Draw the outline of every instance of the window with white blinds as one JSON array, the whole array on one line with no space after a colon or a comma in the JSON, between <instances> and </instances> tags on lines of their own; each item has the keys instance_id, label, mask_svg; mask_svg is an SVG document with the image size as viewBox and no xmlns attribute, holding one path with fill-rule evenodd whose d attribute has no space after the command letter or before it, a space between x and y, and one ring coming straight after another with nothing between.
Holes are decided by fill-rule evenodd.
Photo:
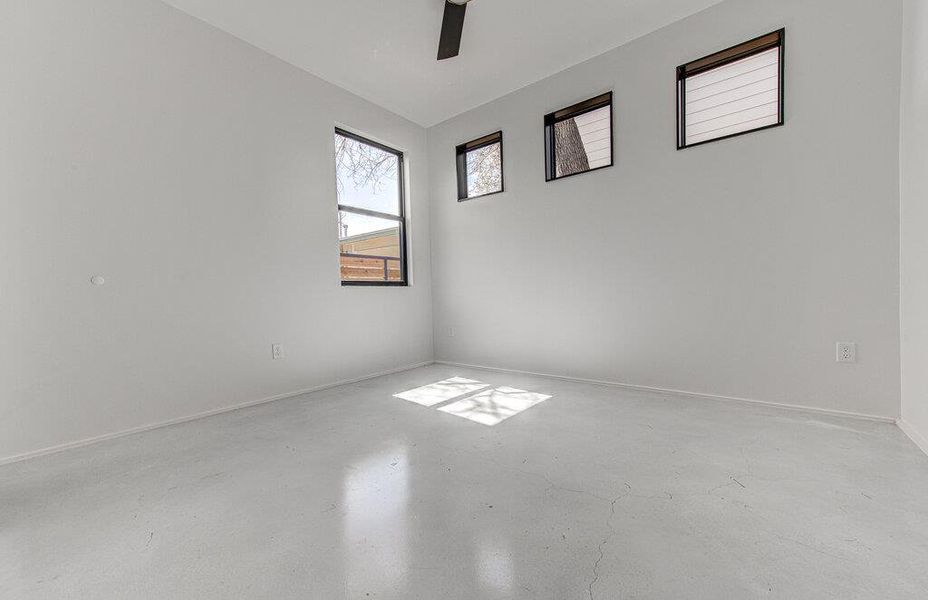
<instances>
[{"instance_id":1,"label":"window with white blinds","mask_svg":"<svg viewBox=\"0 0 928 600\"><path fill-rule=\"evenodd\" d=\"M678 149L783 124L782 87L783 63L783 32L782 30L678 67Z\"/></svg>"},{"instance_id":2,"label":"window with white blinds","mask_svg":"<svg viewBox=\"0 0 928 600\"><path fill-rule=\"evenodd\" d=\"M611 152L611 107L607 106L574 117L585 153L586 153L590 170L609 165L612 159Z\"/></svg>"},{"instance_id":3,"label":"window with white blinds","mask_svg":"<svg viewBox=\"0 0 928 600\"><path fill-rule=\"evenodd\" d=\"M548 114L544 116L545 136L546 182L561 178L612 166L613 162L612 138L612 91Z\"/></svg>"}]
</instances>

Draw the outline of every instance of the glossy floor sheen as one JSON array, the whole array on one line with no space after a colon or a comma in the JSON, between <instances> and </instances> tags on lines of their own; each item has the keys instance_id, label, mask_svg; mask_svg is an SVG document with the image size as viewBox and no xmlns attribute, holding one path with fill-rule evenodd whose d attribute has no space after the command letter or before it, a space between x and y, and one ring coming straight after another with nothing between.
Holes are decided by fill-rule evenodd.
<instances>
[{"instance_id":1,"label":"glossy floor sheen","mask_svg":"<svg viewBox=\"0 0 928 600\"><path fill-rule=\"evenodd\" d=\"M137 435L0 468L0 596L4 598L265 598L446 600L451 599L785 599L928 599L928 459L892 425L731 403L657 395L534 377L469 370L437 365ZM552 396L493 427L392 395L455 376Z\"/></svg>"}]
</instances>

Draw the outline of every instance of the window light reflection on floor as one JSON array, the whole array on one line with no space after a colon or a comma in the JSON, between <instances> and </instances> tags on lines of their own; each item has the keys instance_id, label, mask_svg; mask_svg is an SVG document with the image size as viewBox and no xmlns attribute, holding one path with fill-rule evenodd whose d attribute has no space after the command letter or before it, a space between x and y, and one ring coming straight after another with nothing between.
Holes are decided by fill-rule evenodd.
<instances>
[{"instance_id":1,"label":"window light reflection on floor","mask_svg":"<svg viewBox=\"0 0 928 600\"><path fill-rule=\"evenodd\" d=\"M453 377L448 379L410 390L396 394L395 397L429 407L434 406L461 396L489 387L486 383L461 377Z\"/></svg>"},{"instance_id":2,"label":"window light reflection on floor","mask_svg":"<svg viewBox=\"0 0 928 600\"><path fill-rule=\"evenodd\" d=\"M551 396L503 386L487 390L438 408L438 410L474 421L489 426L495 425L551 397Z\"/></svg>"},{"instance_id":3,"label":"window light reflection on floor","mask_svg":"<svg viewBox=\"0 0 928 600\"><path fill-rule=\"evenodd\" d=\"M429 407L485 425L492 426L524 411L541 402L551 398L551 396L505 386L501 386L490 389L490 385L482 382L461 377L454 377L395 394L395 397Z\"/></svg>"}]
</instances>

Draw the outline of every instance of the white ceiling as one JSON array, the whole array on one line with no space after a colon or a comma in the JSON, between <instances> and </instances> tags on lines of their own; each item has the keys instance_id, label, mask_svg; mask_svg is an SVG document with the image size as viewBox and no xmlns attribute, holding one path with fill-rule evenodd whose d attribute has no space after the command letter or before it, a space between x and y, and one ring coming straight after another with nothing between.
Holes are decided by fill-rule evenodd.
<instances>
[{"instance_id":1,"label":"white ceiling","mask_svg":"<svg viewBox=\"0 0 928 600\"><path fill-rule=\"evenodd\" d=\"M436 56L444 0L164 0L174 6L303 69L424 126L430 126L571 66L721 1L717 0L474 0L468 5L460 57L438 62Z\"/></svg>"}]
</instances>

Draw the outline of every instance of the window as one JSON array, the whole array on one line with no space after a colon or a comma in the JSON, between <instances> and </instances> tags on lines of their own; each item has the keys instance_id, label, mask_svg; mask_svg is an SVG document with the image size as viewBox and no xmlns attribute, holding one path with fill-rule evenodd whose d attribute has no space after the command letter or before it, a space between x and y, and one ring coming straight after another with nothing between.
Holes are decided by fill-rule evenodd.
<instances>
[{"instance_id":1,"label":"window","mask_svg":"<svg viewBox=\"0 0 928 600\"><path fill-rule=\"evenodd\" d=\"M604 94L561 110L546 115L544 119L545 130L546 181L612 166L613 162L612 143L612 92Z\"/></svg>"},{"instance_id":2,"label":"window","mask_svg":"<svg viewBox=\"0 0 928 600\"><path fill-rule=\"evenodd\" d=\"M335 142L336 186L338 209L338 231L341 279L342 285L407 285L406 250L406 223L404 211L403 153L340 129L335 129Z\"/></svg>"},{"instance_id":3,"label":"window","mask_svg":"<svg viewBox=\"0 0 928 600\"><path fill-rule=\"evenodd\" d=\"M456 147L457 162L458 201L462 201L503 191L503 161L502 132L499 131Z\"/></svg>"},{"instance_id":4,"label":"window","mask_svg":"<svg viewBox=\"0 0 928 600\"><path fill-rule=\"evenodd\" d=\"M784 121L783 108L784 39L785 29L777 31L681 66L677 68L678 124L677 148L681 149L754 131L782 125Z\"/></svg>"}]
</instances>

